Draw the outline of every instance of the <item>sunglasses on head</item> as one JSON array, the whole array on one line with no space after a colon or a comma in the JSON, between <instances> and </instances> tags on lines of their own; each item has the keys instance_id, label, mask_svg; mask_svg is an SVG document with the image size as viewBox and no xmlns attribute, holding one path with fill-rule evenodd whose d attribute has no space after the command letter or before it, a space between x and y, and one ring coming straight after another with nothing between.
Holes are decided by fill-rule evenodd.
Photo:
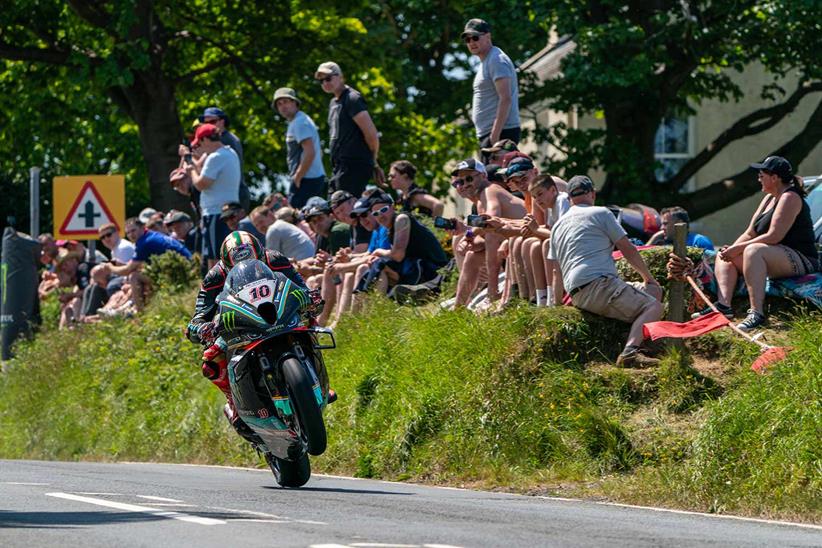
<instances>
[{"instance_id":1,"label":"sunglasses on head","mask_svg":"<svg viewBox=\"0 0 822 548\"><path fill-rule=\"evenodd\" d=\"M384 214L390 210L391 206L390 205L386 205L381 208L378 210L370 212L372 216L376 217L380 215Z\"/></svg>"},{"instance_id":2,"label":"sunglasses on head","mask_svg":"<svg viewBox=\"0 0 822 548\"><path fill-rule=\"evenodd\" d=\"M470 175L463 178L458 179L454 180L451 184L453 188L458 188L462 186L466 183L472 183L475 177Z\"/></svg>"},{"instance_id":3,"label":"sunglasses on head","mask_svg":"<svg viewBox=\"0 0 822 548\"><path fill-rule=\"evenodd\" d=\"M482 35L482 34L478 35L475 35L467 36L463 39L466 44L470 43L471 42L475 42L479 41Z\"/></svg>"},{"instance_id":4,"label":"sunglasses on head","mask_svg":"<svg viewBox=\"0 0 822 548\"><path fill-rule=\"evenodd\" d=\"M326 77L320 78L317 79L317 82L322 83L327 83L331 81L334 78L335 74L334 76L333 74Z\"/></svg>"}]
</instances>

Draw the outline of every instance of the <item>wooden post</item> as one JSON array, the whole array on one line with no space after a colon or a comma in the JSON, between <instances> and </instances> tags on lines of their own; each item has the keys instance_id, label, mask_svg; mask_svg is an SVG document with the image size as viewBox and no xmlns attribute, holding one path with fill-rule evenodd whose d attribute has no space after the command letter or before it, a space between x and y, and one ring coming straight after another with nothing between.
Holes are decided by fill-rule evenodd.
<instances>
[{"instance_id":1,"label":"wooden post","mask_svg":"<svg viewBox=\"0 0 822 548\"><path fill-rule=\"evenodd\" d=\"M685 291L685 282L673 280L670 285L669 296L669 305L668 320L682 323L685 319L685 303L684 299ZM685 259L687 255L686 242L688 227L687 223L677 223L674 227L674 231L673 250L676 255Z\"/></svg>"}]
</instances>

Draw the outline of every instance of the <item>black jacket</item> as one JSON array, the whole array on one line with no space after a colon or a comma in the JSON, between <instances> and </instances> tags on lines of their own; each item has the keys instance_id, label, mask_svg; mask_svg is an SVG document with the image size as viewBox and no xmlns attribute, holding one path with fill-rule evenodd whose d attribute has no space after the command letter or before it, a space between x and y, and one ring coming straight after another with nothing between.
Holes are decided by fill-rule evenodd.
<instances>
[{"instance_id":1,"label":"black jacket","mask_svg":"<svg viewBox=\"0 0 822 548\"><path fill-rule=\"evenodd\" d=\"M186 329L186 335L192 342L201 343L198 333L199 326L213 320L218 308L216 300L223 288L229 271L221 261L212 267L203 279L196 301L195 312ZM287 257L277 251L271 250L266 250L264 262L275 272L279 271L301 287L305 287L305 283L301 276L293 267Z\"/></svg>"}]
</instances>

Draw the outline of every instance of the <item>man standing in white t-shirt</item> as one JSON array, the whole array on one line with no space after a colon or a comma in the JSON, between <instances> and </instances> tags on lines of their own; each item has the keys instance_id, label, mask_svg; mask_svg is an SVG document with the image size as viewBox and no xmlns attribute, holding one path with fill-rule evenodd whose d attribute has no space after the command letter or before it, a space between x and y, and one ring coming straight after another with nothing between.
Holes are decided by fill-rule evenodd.
<instances>
[{"instance_id":1,"label":"man standing in white t-shirt","mask_svg":"<svg viewBox=\"0 0 822 548\"><path fill-rule=\"evenodd\" d=\"M300 109L300 102L294 89L283 87L275 91L272 105L288 122L286 133L287 161L292 184L288 196L290 206L300 210L311 196L325 196L327 192L327 184L322 159L321 147L318 130L312 119Z\"/></svg>"},{"instance_id":2,"label":"man standing in white t-shirt","mask_svg":"<svg viewBox=\"0 0 822 548\"><path fill-rule=\"evenodd\" d=\"M492 44L490 24L481 19L469 19L461 36L471 54L479 57L480 61L473 83L472 119L481 148L487 148L504 139L509 139L515 143L519 142L521 132L518 103L518 86L516 70L510 58L499 48Z\"/></svg>"},{"instance_id":3,"label":"man standing in white t-shirt","mask_svg":"<svg viewBox=\"0 0 822 548\"><path fill-rule=\"evenodd\" d=\"M198 126L191 147L197 158L186 164L186 170L190 174L192 183L200 192L200 207L202 218L202 255L207 260L210 269L219 259L219 247L230 231L226 223L220 218L222 205L231 202L238 202L241 176L241 170L239 158L234 150L221 142L220 130L215 126L207 123Z\"/></svg>"}]
</instances>

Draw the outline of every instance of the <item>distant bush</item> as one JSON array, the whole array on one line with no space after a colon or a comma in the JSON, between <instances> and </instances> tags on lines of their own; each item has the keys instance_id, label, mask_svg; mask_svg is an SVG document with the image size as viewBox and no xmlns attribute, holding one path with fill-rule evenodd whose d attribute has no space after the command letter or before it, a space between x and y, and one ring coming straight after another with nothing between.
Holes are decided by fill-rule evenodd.
<instances>
[{"instance_id":1,"label":"distant bush","mask_svg":"<svg viewBox=\"0 0 822 548\"><path fill-rule=\"evenodd\" d=\"M161 255L152 257L150 262L146 265L143 271L151 281L155 290L161 292L176 293L188 290L195 286L199 278L199 261L194 259L190 260L173 251L168 251Z\"/></svg>"}]
</instances>

